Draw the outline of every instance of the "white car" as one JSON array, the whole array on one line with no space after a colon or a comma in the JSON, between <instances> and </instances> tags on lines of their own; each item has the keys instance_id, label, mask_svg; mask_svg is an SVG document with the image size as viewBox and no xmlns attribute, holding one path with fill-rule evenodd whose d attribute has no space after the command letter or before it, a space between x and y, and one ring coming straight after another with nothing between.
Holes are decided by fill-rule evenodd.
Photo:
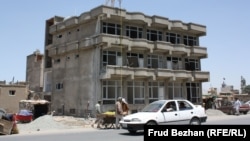
<instances>
[{"instance_id":1,"label":"white car","mask_svg":"<svg viewBox=\"0 0 250 141\"><path fill-rule=\"evenodd\" d=\"M183 124L192 125L202 125L200 124L206 122L207 118L207 116L205 112L205 109L200 105L195 105L189 101L187 100L182 100L184 99L178 100L172 99L170 100L161 100L155 101L151 103L144 108L143 108L141 112L131 114L124 117L120 122L120 124L122 128L127 130L131 133L135 133L139 130L144 130L144 125L157 125L178 124L185 125Z\"/></svg>"}]
</instances>

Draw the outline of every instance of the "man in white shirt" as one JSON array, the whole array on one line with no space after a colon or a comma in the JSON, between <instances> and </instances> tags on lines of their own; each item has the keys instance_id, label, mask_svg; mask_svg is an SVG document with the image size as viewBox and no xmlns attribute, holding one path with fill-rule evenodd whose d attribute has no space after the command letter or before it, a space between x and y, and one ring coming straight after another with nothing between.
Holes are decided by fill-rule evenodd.
<instances>
[{"instance_id":1,"label":"man in white shirt","mask_svg":"<svg viewBox=\"0 0 250 141\"><path fill-rule=\"evenodd\" d=\"M95 105L96 119L94 123L93 122L91 126L94 127L94 124L97 124L97 128L100 128L101 120L103 120L99 117L98 116L100 113L101 115L101 102L100 99L96 105Z\"/></svg>"},{"instance_id":2,"label":"man in white shirt","mask_svg":"<svg viewBox=\"0 0 250 141\"><path fill-rule=\"evenodd\" d=\"M238 98L235 98L234 107L236 111L236 115L237 115L241 114L239 113L239 109L241 105L241 103Z\"/></svg>"}]
</instances>

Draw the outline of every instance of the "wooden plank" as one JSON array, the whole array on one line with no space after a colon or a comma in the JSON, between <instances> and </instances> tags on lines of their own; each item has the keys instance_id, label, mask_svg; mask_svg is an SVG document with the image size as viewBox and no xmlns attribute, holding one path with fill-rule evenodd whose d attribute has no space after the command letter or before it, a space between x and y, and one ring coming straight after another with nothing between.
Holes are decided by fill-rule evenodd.
<instances>
[{"instance_id":1,"label":"wooden plank","mask_svg":"<svg viewBox=\"0 0 250 141\"><path fill-rule=\"evenodd\" d=\"M0 119L0 134L9 135L10 135L13 127L14 122L13 121L3 120L5 119Z\"/></svg>"}]
</instances>

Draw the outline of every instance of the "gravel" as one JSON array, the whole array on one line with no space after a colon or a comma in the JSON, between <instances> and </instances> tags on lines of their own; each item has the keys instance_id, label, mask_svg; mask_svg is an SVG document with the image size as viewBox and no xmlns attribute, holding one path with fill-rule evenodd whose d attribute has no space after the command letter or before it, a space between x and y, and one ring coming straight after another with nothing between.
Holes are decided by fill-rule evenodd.
<instances>
[{"instance_id":1,"label":"gravel","mask_svg":"<svg viewBox=\"0 0 250 141\"><path fill-rule=\"evenodd\" d=\"M93 119L89 119L87 120L83 118L76 118L68 116L58 116L44 115L34 120L29 123L18 123L17 125L19 132L19 134L26 133L30 133L40 131L60 130L65 129L83 128L87 128L90 127L90 123L92 123Z\"/></svg>"}]
</instances>

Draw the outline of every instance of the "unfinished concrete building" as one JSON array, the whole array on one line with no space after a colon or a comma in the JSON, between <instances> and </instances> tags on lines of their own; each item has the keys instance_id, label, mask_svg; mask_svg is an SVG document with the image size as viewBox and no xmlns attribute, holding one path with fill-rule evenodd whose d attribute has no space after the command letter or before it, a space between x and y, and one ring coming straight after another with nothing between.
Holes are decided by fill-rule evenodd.
<instances>
[{"instance_id":1,"label":"unfinished concrete building","mask_svg":"<svg viewBox=\"0 0 250 141\"><path fill-rule=\"evenodd\" d=\"M103 102L103 111L113 110L117 97L122 96L128 101L131 111L136 112L150 102L161 99L167 99L182 98L187 99L197 104L202 104L202 82L208 82L210 75L208 71L202 71L201 66L201 59L207 58L207 48L199 45L199 37L206 35L206 26L193 23L185 23L181 21L171 20L165 17L157 16L151 16L138 12L129 12L123 9L101 5L79 15L67 18L56 16L46 20L45 47L44 92L51 95L52 109L58 114L81 116L94 109L94 106L99 99Z\"/></svg>"},{"instance_id":2,"label":"unfinished concrete building","mask_svg":"<svg viewBox=\"0 0 250 141\"><path fill-rule=\"evenodd\" d=\"M44 75L43 77L44 71L44 55L39 52L41 51L37 50L31 54L27 56L26 63L26 82L28 83L29 91L29 95L28 99L32 99L35 97L39 98L40 99L44 99L44 97L47 98L43 94L43 84ZM49 100L51 99L46 99Z\"/></svg>"}]
</instances>

